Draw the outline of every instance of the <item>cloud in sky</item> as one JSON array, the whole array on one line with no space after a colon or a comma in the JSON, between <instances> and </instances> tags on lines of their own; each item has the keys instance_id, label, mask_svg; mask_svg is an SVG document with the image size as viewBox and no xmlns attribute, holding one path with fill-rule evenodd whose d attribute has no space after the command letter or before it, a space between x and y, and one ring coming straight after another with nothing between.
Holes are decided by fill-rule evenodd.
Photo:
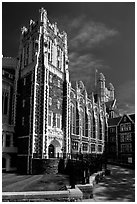
<instances>
[{"instance_id":1,"label":"cloud in sky","mask_svg":"<svg viewBox=\"0 0 137 204\"><path fill-rule=\"evenodd\" d=\"M94 22L92 21L87 21L89 22L84 21L84 17L82 17L80 25L79 23L77 23L76 18L74 21L74 25L73 26L73 21L72 24L73 28L75 24L76 27L77 25L77 32L75 36L70 40L70 44L71 48L76 48L81 46L84 45L84 48L91 48L97 45L107 39L111 37L113 37L118 34L118 33L119 32L114 29L107 28L103 23Z\"/></svg>"},{"instance_id":2,"label":"cloud in sky","mask_svg":"<svg viewBox=\"0 0 137 204\"><path fill-rule=\"evenodd\" d=\"M95 58L95 56L90 53L80 55L79 53L73 52L69 55L70 64L69 62L70 73L70 77L72 82L73 87L74 86L74 82L78 80L82 80L84 83L86 87L88 92L90 93L91 91L91 87L92 89L94 88L95 78L95 69L101 70L103 68L108 68L107 65L105 65L103 61Z\"/></svg>"},{"instance_id":3,"label":"cloud in sky","mask_svg":"<svg viewBox=\"0 0 137 204\"><path fill-rule=\"evenodd\" d=\"M121 114L126 113L134 113L135 111L135 82L133 79L132 81L128 81L123 84L120 86L118 91L117 92L117 98L119 110Z\"/></svg>"},{"instance_id":4,"label":"cloud in sky","mask_svg":"<svg viewBox=\"0 0 137 204\"><path fill-rule=\"evenodd\" d=\"M107 27L104 23L98 22L92 21L94 20L88 19L85 15L81 15L81 16L71 18L70 16L63 16L63 18L58 18L57 21L60 22L61 26L61 29L63 29L69 34L68 37L68 41L70 50L72 51L76 49L77 49L77 53L79 50L80 47L83 51L84 48L89 48L91 49L98 45L106 40L108 41L108 39L118 35L120 33L115 28L111 28Z\"/></svg>"},{"instance_id":5,"label":"cloud in sky","mask_svg":"<svg viewBox=\"0 0 137 204\"><path fill-rule=\"evenodd\" d=\"M97 57L92 53L93 49L97 47L103 42L108 44L109 38L111 38L117 35L118 31L112 28L108 28L102 23L96 22L89 20L88 21L84 15L81 16L76 18L70 19L69 20L66 16L62 21L64 22L61 24L67 25L67 32L70 33L68 37L68 43L70 52L69 53L69 57L70 81L71 79L73 85L73 81L81 80L83 81L86 87L88 92L91 92L91 87L93 88L94 85L95 69L98 69L99 71L110 68L104 61L104 60Z\"/></svg>"}]
</instances>

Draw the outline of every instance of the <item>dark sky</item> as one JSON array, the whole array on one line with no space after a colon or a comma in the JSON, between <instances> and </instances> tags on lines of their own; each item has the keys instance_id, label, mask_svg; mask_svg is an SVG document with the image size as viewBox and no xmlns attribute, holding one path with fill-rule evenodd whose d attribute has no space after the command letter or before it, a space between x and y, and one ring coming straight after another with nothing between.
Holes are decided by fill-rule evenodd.
<instances>
[{"instance_id":1,"label":"dark sky","mask_svg":"<svg viewBox=\"0 0 137 204\"><path fill-rule=\"evenodd\" d=\"M98 2L94 3L90 2L86 3L81 2L73 3L68 2L58 3L51 2L47 3L19 2L12 3L4 2L2 5L2 51L4 56L17 56L18 48L19 44L20 28L28 25L30 19L37 20L39 11L39 8L43 7L47 10L49 19L52 22L56 21L60 30L65 30L68 34L70 78L72 83L77 80L83 80L89 93L91 92L94 82L94 70L97 69L105 75L107 86L110 82L114 85L118 104L121 112L128 113L133 113L135 110L135 40L135 6L133 2L124 2L122 3L118 2L102 3Z\"/></svg>"}]
</instances>

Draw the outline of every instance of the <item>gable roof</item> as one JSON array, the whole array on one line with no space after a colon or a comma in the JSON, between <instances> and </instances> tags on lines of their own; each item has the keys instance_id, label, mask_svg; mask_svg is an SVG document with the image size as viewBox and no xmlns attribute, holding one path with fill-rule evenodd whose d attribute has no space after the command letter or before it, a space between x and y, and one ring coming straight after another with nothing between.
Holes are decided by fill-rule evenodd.
<instances>
[{"instance_id":1,"label":"gable roof","mask_svg":"<svg viewBox=\"0 0 137 204\"><path fill-rule=\"evenodd\" d=\"M126 116L130 122L134 123L134 121L133 122L132 117L134 119L134 115L133 117L131 113L131 118L128 114L124 114L121 118L118 125L122 122L123 118Z\"/></svg>"},{"instance_id":2,"label":"gable roof","mask_svg":"<svg viewBox=\"0 0 137 204\"><path fill-rule=\"evenodd\" d=\"M129 116L134 123L135 123L135 114L129 114Z\"/></svg>"},{"instance_id":3,"label":"gable roof","mask_svg":"<svg viewBox=\"0 0 137 204\"><path fill-rule=\"evenodd\" d=\"M108 119L108 126L116 126L118 124L122 117L120 116L121 117L112 118Z\"/></svg>"}]
</instances>

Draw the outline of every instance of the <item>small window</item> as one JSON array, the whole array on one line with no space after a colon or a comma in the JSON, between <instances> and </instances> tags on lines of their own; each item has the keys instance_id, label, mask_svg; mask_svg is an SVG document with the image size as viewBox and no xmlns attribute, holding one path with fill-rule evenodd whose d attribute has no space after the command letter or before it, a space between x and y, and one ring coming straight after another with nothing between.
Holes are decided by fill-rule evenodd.
<instances>
[{"instance_id":1,"label":"small window","mask_svg":"<svg viewBox=\"0 0 137 204\"><path fill-rule=\"evenodd\" d=\"M24 126L24 117L22 117L22 126Z\"/></svg>"},{"instance_id":2,"label":"small window","mask_svg":"<svg viewBox=\"0 0 137 204\"><path fill-rule=\"evenodd\" d=\"M83 151L88 151L88 144L87 143L83 143L82 146Z\"/></svg>"},{"instance_id":3,"label":"small window","mask_svg":"<svg viewBox=\"0 0 137 204\"><path fill-rule=\"evenodd\" d=\"M60 68L60 61L58 59L57 63L57 67Z\"/></svg>"},{"instance_id":4,"label":"small window","mask_svg":"<svg viewBox=\"0 0 137 204\"><path fill-rule=\"evenodd\" d=\"M102 152L102 145L98 145L98 152Z\"/></svg>"},{"instance_id":5,"label":"small window","mask_svg":"<svg viewBox=\"0 0 137 204\"><path fill-rule=\"evenodd\" d=\"M74 150L78 150L78 142L74 142L73 140L72 145L72 149Z\"/></svg>"},{"instance_id":6,"label":"small window","mask_svg":"<svg viewBox=\"0 0 137 204\"><path fill-rule=\"evenodd\" d=\"M6 134L6 147L10 147L11 139L11 135Z\"/></svg>"},{"instance_id":7,"label":"small window","mask_svg":"<svg viewBox=\"0 0 137 204\"><path fill-rule=\"evenodd\" d=\"M31 75L31 81L33 81L33 72Z\"/></svg>"},{"instance_id":8,"label":"small window","mask_svg":"<svg viewBox=\"0 0 137 204\"><path fill-rule=\"evenodd\" d=\"M131 131L131 124L129 122L128 127L128 131Z\"/></svg>"},{"instance_id":9,"label":"small window","mask_svg":"<svg viewBox=\"0 0 137 204\"><path fill-rule=\"evenodd\" d=\"M25 87L26 84L26 79L25 77L23 83Z\"/></svg>"},{"instance_id":10,"label":"small window","mask_svg":"<svg viewBox=\"0 0 137 204\"><path fill-rule=\"evenodd\" d=\"M23 99L22 104L23 109L25 106L25 99Z\"/></svg>"},{"instance_id":11,"label":"small window","mask_svg":"<svg viewBox=\"0 0 137 204\"><path fill-rule=\"evenodd\" d=\"M95 152L95 144L91 144L91 152Z\"/></svg>"},{"instance_id":12,"label":"small window","mask_svg":"<svg viewBox=\"0 0 137 204\"><path fill-rule=\"evenodd\" d=\"M127 119L125 115L124 117L124 122L126 122L126 118Z\"/></svg>"},{"instance_id":13,"label":"small window","mask_svg":"<svg viewBox=\"0 0 137 204\"><path fill-rule=\"evenodd\" d=\"M49 111L48 116L48 126L52 127L52 113L53 112Z\"/></svg>"},{"instance_id":14,"label":"small window","mask_svg":"<svg viewBox=\"0 0 137 204\"><path fill-rule=\"evenodd\" d=\"M50 61L50 53L48 53L48 61Z\"/></svg>"},{"instance_id":15,"label":"small window","mask_svg":"<svg viewBox=\"0 0 137 204\"><path fill-rule=\"evenodd\" d=\"M49 78L50 83L52 83L53 76L51 74L50 76L50 80Z\"/></svg>"},{"instance_id":16,"label":"small window","mask_svg":"<svg viewBox=\"0 0 137 204\"><path fill-rule=\"evenodd\" d=\"M52 103L52 99L53 98L49 97L49 104L51 107Z\"/></svg>"},{"instance_id":17,"label":"small window","mask_svg":"<svg viewBox=\"0 0 137 204\"><path fill-rule=\"evenodd\" d=\"M57 114L56 119L57 123L56 121L57 128L61 129L61 115L59 114Z\"/></svg>"},{"instance_id":18,"label":"small window","mask_svg":"<svg viewBox=\"0 0 137 204\"><path fill-rule=\"evenodd\" d=\"M120 130L123 131L124 131L124 128L122 123L120 126Z\"/></svg>"},{"instance_id":19,"label":"small window","mask_svg":"<svg viewBox=\"0 0 137 204\"><path fill-rule=\"evenodd\" d=\"M13 79L13 75L9 74L9 78Z\"/></svg>"},{"instance_id":20,"label":"small window","mask_svg":"<svg viewBox=\"0 0 137 204\"><path fill-rule=\"evenodd\" d=\"M125 140L125 136L126 135L122 134L120 136L120 142L124 142Z\"/></svg>"},{"instance_id":21,"label":"small window","mask_svg":"<svg viewBox=\"0 0 137 204\"><path fill-rule=\"evenodd\" d=\"M61 101L57 100L57 107L59 110L60 106L60 102Z\"/></svg>"},{"instance_id":22,"label":"small window","mask_svg":"<svg viewBox=\"0 0 137 204\"><path fill-rule=\"evenodd\" d=\"M60 80L58 80L58 87L60 87Z\"/></svg>"}]
</instances>

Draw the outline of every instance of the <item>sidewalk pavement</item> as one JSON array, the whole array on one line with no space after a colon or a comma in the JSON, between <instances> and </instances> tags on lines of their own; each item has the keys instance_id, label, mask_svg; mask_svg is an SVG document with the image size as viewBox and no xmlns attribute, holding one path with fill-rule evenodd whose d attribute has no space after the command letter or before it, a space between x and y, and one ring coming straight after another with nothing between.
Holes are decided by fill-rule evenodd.
<instances>
[{"instance_id":1,"label":"sidewalk pavement","mask_svg":"<svg viewBox=\"0 0 137 204\"><path fill-rule=\"evenodd\" d=\"M111 169L111 174L110 176L106 176L100 183L96 184L95 184L93 192L93 198L91 199L86 199L82 201L85 202L135 202L135 171L130 169L124 168L117 166L112 165L108 165L108 168Z\"/></svg>"}]
</instances>

